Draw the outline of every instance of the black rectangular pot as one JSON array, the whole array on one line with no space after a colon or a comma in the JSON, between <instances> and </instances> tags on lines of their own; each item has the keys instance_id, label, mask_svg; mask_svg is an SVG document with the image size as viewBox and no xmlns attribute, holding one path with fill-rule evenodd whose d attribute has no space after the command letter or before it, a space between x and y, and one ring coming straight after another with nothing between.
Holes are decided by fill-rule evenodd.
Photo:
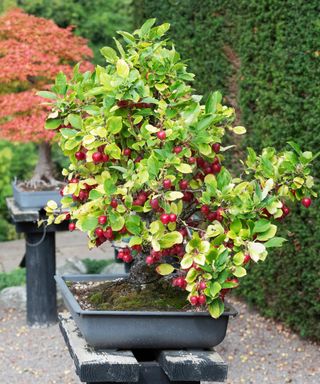
<instances>
[{"instance_id":1,"label":"black rectangular pot","mask_svg":"<svg viewBox=\"0 0 320 384\"><path fill-rule=\"evenodd\" d=\"M60 194L59 190L45 191L24 191L20 190L18 186L13 181L12 186L13 190L13 194L15 201L19 206L21 208L30 208L39 209L44 208L49 200L54 200L59 205L62 198Z\"/></svg>"},{"instance_id":2,"label":"black rectangular pot","mask_svg":"<svg viewBox=\"0 0 320 384\"><path fill-rule=\"evenodd\" d=\"M131 349L138 348L151 349L155 348L159 349L204 348L211 348L221 343L225 336L227 328L229 317L237 314L236 310L230 306L218 319L214 319L206 312L181 312L115 311L82 310L67 285L66 281L76 282L93 281L106 281L124 277L126 275L66 275L62 276L54 276L61 291L64 301L83 336L89 345L102 348Z\"/></svg>"}]
</instances>

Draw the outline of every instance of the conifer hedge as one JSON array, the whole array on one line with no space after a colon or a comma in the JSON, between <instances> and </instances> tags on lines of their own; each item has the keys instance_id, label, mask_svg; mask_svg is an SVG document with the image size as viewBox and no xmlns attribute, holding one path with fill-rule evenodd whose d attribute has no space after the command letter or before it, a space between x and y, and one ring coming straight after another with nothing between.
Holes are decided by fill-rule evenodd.
<instances>
[{"instance_id":1,"label":"conifer hedge","mask_svg":"<svg viewBox=\"0 0 320 384\"><path fill-rule=\"evenodd\" d=\"M199 2L188 0L165 0L160 2L152 0L134 1L137 25L145 18L155 17L161 22L166 21L172 24L171 33L182 56L191 57L190 68L197 76L195 86L199 93L206 94L207 90L214 88L228 94L231 66L225 53L225 47L230 45L237 54L241 63L237 79L238 99L243 123L249 131L249 141L243 142L243 146L251 146L258 149L266 145L278 146L282 143L293 139L303 147L318 152L320 147L320 5L318 0L286 2L279 0L206 0ZM269 255L264 266L254 265L250 274L242 282L240 292L250 302L258 306L264 314L282 320L303 336L320 340L320 257L320 232L319 201L314 201L309 211L298 207L288 220L284 234L289 240L286 247ZM320 171L320 161L316 160L315 167Z\"/></svg>"}]
</instances>

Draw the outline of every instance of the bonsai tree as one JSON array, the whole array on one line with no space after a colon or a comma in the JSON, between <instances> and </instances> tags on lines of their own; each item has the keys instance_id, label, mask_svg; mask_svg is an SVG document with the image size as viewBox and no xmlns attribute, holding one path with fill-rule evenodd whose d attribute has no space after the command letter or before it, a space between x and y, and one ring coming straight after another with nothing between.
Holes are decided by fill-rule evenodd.
<instances>
[{"instance_id":1,"label":"bonsai tree","mask_svg":"<svg viewBox=\"0 0 320 384\"><path fill-rule=\"evenodd\" d=\"M118 52L108 46L100 51L108 64L104 67L98 65L93 73L82 75L77 71L62 93L54 95L53 111L47 121L47 129L54 128L63 151L70 159L70 167L62 171L70 183L64 188L63 208L70 211L56 213L56 204L50 200L47 207L48 224L70 219L70 231L77 229L88 233L90 249L106 242L131 236L128 247L120 251L118 257L132 265L129 279L137 284L160 279L170 280L174 286L188 293L187 299L194 308L200 310L207 308L213 317L219 317L224 309L224 295L239 285L238 279L246 276L249 263L263 261L272 247L280 247L287 240L277 236L278 225L290 214L289 204L299 201L306 207L310 207L313 185L310 164L314 157L310 151L303 152L296 143L290 142L291 149L278 152L273 148L265 148L260 155L249 147L247 159L242 162L242 171L234 176L224 165L224 153L232 147L223 147L222 142L226 132L243 135L246 130L241 126L232 126L234 110L222 104L221 93L212 92L203 105L201 96L194 94L189 84L193 78L171 42L162 38L170 24L153 27L155 20L151 19L132 34L119 32L125 42L125 48L116 40Z\"/></svg>"},{"instance_id":2,"label":"bonsai tree","mask_svg":"<svg viewBox=\"0 0 320 384\"><path fill-rule=\"evenodd\" d=\"M36 142L39 146L39 160L32 178L29 184L34 187L40 184L45 185L56 185L51 158L50 145L55 133L44 129L44 123L49 107L39 105L42 99L35 94L37 90L42 89L48 84L52 84L59 71L66 72L57 76L54 90L59 94L64 91L66 84L66 75L72 74L72 66L79 61L89 59L92 55L91 50L87 47L85 39L73 36L71 27L64 29L58 27L52 21L28 15L17 8L0 17L0 64L1 68L0 79L0 137L11 141L26 142ZM83 62L83 69L91 68L90 62Z\"/></svg>"}]
</instances>

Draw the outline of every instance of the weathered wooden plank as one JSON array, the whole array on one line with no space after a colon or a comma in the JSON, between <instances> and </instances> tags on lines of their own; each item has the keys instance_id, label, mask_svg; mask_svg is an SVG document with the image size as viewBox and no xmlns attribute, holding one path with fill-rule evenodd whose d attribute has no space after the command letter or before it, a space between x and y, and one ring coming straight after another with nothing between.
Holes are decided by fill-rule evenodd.
<instances>
[{"instance_id":1,"label":"weathered wooden plank","mask_svg":"<svg viewBox=\"0 0 320 384\"><path fill-rule=\"evenodd\" d=\"M163 370L172 381L207 381L224 382L227 377L227 372L228 368L226 363L222 359L219 354L212 350L205 351L203 350L188 350L184 351L168 350L167 351L163 351L159 354L158 361Z\"/></svg>"},{"instance_id":2,"label":"weathered wooden plank","mask_svg":"<svg viewBox=\"0 0 320 384\"><path fill-rule=\"evenodd\" d=\"M6 201L9 213L12 219L15 223L20 222L36 222L39 218L39 210L37 209L30 209L32 208L25 209L21 209L16 203L14 199L15 198L7 198Z\"/></svg>"},{"instance_id":3,"label":"weathered wooden plank","mask_svg":"<svg viewBox=\"0 0 320 384\"><path fill-rule=\"evenodd\" d=\"M139 364L131 351L101 350L97 350L87 345L84 339L79 333L78 329L73 320L68 316L59 315L61 331L69 350L70 355L74 361L76 368L76 372L81 381L91 383L102 383L109 382L114 383L118 382L127 383L137 383L139 379Z\"/></svg>"}]
</instances>

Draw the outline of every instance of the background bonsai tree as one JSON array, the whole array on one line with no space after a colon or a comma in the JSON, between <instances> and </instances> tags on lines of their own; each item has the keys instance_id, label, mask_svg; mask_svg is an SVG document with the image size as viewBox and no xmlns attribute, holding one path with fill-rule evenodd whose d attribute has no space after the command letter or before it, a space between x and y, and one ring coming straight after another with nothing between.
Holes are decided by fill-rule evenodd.
<instances>
[{"instance_id":1,"label":"background bonsai tree","mask_svg":"<svg viewBox=\"0 0 320 384\"><path fill-rule=\"evenodd\" d=\"M34 142L39 144L39 160L32 178L29 184L33 187L39 184L46 185L56 185L57 183L54 177L51 158L50 145L54 136L54 131L44 130L44 122L49 108L40 105L42 99L35 94L37 90L42 89L48 84L52 84L57 74L61 71L66 72L57 76L54 90L59 94L63 92L66 86L66 75L72 74L72 67L77 61L89 59L92 55L91 50L87 47L85 39L73 36L71 28L62 29L55 25L52 21L28 15L15 8L0 18L0 64L1 68L0 79L0 137L8 140L22 142ZM83 62L83 69L91 68L90 62Z\"/></svg>"},{"instance_id":2,"label":"background bonsai tree","mask_svg":"<svg viewBox=\"0 0 320 384\"><path fill-rule=\"evenodd\" d=\"M165 24L155 27L153 18L132 34L119 32L126 44L125 48L116 40L118 52L108 47L101 50L107 62L106 67L97 66L92 74L81 75L77 70L62 94L56 94L51 118L47 119L47 128L60 126L58 135L63 152L70 158L71 166L62 173L70 180L64 191L63 206L71 211L55 215L56 204L50 200L47 207L48 223L70 219L70 230L79 229L88 233L90 247L100 246L104 242L131 236L129 246L117 255L126 262L133 262L129 279L139 283L154 279L154 273L161 279L170 280L174 286L187 291L189 303L200 310L206 306L213 317L218 317L224 311L224 297L227 291L238 286L238 279L246 275L249 263L266 259L270 247L280 247L286 239L276 236L277 226L290 212L288 202L300 201L307 208L311 203L313 179L310 173L310 163L314 158L311 152L303 152L295 143L290 143L291 149L277 153L274 148L265 148L259 156L249 147L247 159L242 164L242 171L236 176L231 174L223 164L225 151L230 148L221 145L225 131L243 135L246 129L241 126L232 127L234 110L221 104L222 97L218 92L210 93L205 105L201 104L202 97L194 94L189 83L193 78L171 42L162 38L170 25Z\"/></svg>"}]
</instances>

